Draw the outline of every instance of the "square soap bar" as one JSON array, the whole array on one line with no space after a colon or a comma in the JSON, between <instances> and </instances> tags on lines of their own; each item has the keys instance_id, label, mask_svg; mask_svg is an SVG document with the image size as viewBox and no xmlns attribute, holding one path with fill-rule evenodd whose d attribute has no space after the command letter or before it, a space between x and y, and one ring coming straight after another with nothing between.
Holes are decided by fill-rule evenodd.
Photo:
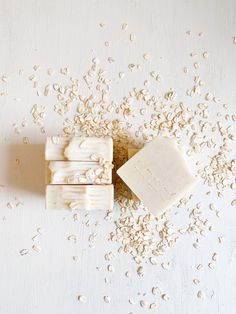
<instances>
[{"instance_id":1,"label":"square soap bar","mask_svg":"<svg viewBox=\"0 0 236 314\"><path fill-rule=\"evenodd\" d=\"M48 185L46 188L46 209L67 209L90 210L105 210L105 211L113 209L114 195L114 189L113 185Z\"/></svg>"},{"instance_id":2,"label":"square soap bar","mask_svg":"<svg viewBox=\"0 0 236 314\"><path fill-rule=\"evenodd\" d=\"M112 184L112 169L113 165L109 162L103 162L101 165L97 162L89 162L91 161L86 162L68 161L47 161L46 164L46 184Z\"/></svg>"},{"instance_id":3,"label":"square soap bar","mask_svg":"<svg viewBox=\"0 0 236 314\"><path fill-rule=\"evenodd\" d=\"M113 140L109 137L105 138L87 137L82 137L74 136L76 137L60 136L53 136L47 138L45 152L45 160L55 160L60 161L64 160L81 161L98 161L99 158L102 158L106 161L112 162L113 158Z\"/></svg>"},{"instance_id":4,"label":"square soap bar","mask_svg":"<svg viewBox=\"0 0 236 314\"><path fill-rule=\"evenodd\" d=\"M172 139L155 137L156 138L147 144L138 152L131 157L117 172L118 174L128 186L131 190L153 214L158 215L167 210L171 205L182 197L196 182L196 180L191 173L185 161L183 152L178 147L176 140Z\"/></svg>"}]
</instances>

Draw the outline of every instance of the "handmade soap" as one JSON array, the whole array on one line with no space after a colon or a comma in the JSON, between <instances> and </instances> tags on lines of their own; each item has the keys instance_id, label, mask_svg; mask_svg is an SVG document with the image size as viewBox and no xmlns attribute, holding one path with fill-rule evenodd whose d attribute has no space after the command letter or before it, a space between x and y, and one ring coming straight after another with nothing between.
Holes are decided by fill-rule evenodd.
<instances>
[{"instance_id":1,"label":"handmade soap","mask_svg":"<svg viewBox=\"0 0 236 314\"><path fill-rule=\"evenodd\" d=\"M131 190L153 214L157 215L162 213L168 209L171 205L182 197L196 182L196 180L191 173L184 158L184 155L174 139L162 138L157 137L147 144L121 167L117 172Z\"/></svg>"},{"instance_id":2,"label":"handmade soap","mask_svg":"<svg viewBox=\"0 0 236 314\"><path fill-rule=\"evenodd\" d=\"M68 161L47 161L46 164L46 184L112 184L112 169L113 165L109 162L101 162L103 163L95 162L89 162L91 161L86 162Z\"/></svg>"},{"instance_id":3,"label":"handmade soap","mask_svg":"<svg viewBox=\"0 0 236 314\"><path fill-rule=\"evenodd\" d=\"M57 136L47 137L45 153L45 160L59 160L88 161L97 161L102 158L106 161L112 162L113 158L113 140L109 137L105 138L87 137L79 137Z\"/></svg>"},{"instance_id":4,"label":"handmade soap","mask_svg":"<svg viewBox=\"0 0 236 314\"><path fill-rule=\"evenodd\" d=\"M113 210L114 189L113 185L48 185L46 188L46 209L67 209L90 210Z\"/></svg>"}]
</instances>

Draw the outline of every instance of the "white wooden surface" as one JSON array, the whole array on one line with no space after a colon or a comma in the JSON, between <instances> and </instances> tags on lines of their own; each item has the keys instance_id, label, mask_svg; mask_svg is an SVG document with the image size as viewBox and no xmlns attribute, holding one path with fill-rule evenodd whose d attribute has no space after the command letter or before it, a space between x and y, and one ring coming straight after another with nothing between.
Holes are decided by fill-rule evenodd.
<instances>
[{"instance_id":1,"label":"white wooden surface","mask_svg":"<svg viewBox=\"0 0 236 314\"><path fill-rule=\"evenodd\" d=\"M168 292L170 300L165 302L157 298L159 310L154 312L165 314L191 314L204 313L234 314L236 304L236 245L235 208L228 206L231 196L216 202L223 208L221 219L212 218L216 231L202 240L200 251L192 247L193 237L185 237L161 259L173 263L171 270L165 271L147 264L144 278L137 277L135 264L129 256L122 254L117 256L113 262L115 273L108 273L104 254L119 246L107 241L108 232L114 228L113 222L105 221L103 213L90 213L91 226L86 228L87 214L82 212L80 222L73 222L73 213L49 211L44 210L44 169L42 153L45 137L33 123L29 112L33 104L39 102L28 81L19 79L18 70L23 68L27 74L32 72L33 64L40 64L44 70L51 67L57 70L61 67L68 66L74 75L81 75L89 66L92 57L97 56L104 62L109 55L116 59L116 63L107 66L111 76L116 76L119 71L126 71L128 63L143 63L142 54L148 51L152 57L151 62L146 64L139 77L131 78L128 73L123 84L113 85L112 93L118 99L130 88L144 80L144 74L155 68L164 76L163 89L171 87L183 96L189 83L182 72L183 66L191 66L190 52L209 51L210 57L203 61L199 71L208 87L235 110L236 48L232 38L236 35L236 2L232 0L167 1L103 0L98 1L52 0L31 1L0 0L0 74L8 77L8 96L0 98L0 183L6 186L0 197L0 314L120 314L153 312L139 307L140 294L147 293L146 299L151 302L154 298L151 294L151 288L157 284ZM46 116L47 134L52 135L62 131L62 119L52 113ZM37 241L43 250L39 254L31 250L32 239L38 227L44 228L44 233ZM14 122L21 122L25 116L29 125L21 136L16 135L12 126ZM220 253L220 258L215 269L211 270L206 266L215 250ZM14 202L14 197L23 198L24 206L11 209L6 207L7 202ZM95 248L89 248L87 238L95 229L98 234ZM89 298L86 304L80 304L76 298L81 292ZM195 295L199 289L206 291L206 298L200 301ZM78 244L67 241L67 235L78 234ZM15 157L24 160L20 172L15 165ZM22 145L22 135L29 136L31 146ZM128 38L130 32L137 36L135 44L130 45ZM201 262L206 267L199 274L194 267ZM27 247L31 253L22 257L18 251ZM105 294L111 296L111 304L105 304L102 299ZM201 281L199 288L193 285L192 279L197 276ZM121 23L128 23L128 32L121 31ZM217 236L224 236L225 242L220 247ZM129 280L124 274L128 270L134 273ZM106 40L113 42L110 48L103 46ZM54 102L39 99L53 108ZM74 254L79 256L79 262L72 261ZM129 304L128 298L135 300L135 305ZM95 227L96 220L100 222L101 226ZM6 86L0 83L1 92ZM99 27L100 22L105 24L104 28ZM204 198L199 188L199 197ZM185 33L191 30L191 37ZM106 276L109 282L103 281Z\"/></svg>"}]
</instances>

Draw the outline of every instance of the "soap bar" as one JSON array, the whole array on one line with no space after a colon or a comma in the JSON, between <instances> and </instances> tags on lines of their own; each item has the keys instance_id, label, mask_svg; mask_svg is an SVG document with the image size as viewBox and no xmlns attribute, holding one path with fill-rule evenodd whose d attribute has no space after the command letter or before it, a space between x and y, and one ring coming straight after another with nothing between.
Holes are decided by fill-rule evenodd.
<instances>
[{"instance_id":1,"label":"soap bar","mask_svg":"<svg viewBox=\"0 0 236 314\"><path fill-rule=\"evenodd\" d=\"M45 160L59 160L88 161L98 161L99 158L102 158L106 161L113 161L113 140L109 137L105 138L87 137L82 137L74 136L76 137L60 136L53 136L47 138L46 144L45 155Z\"/></svg>"},{"instance_id":2,"label":"soap bar","mask_svg":"<svg viewBox=\"0 0 236 314\"><path fill-rule=\"evenodd\" d=\"M98 162L89 162L91 161L86 162L68 161L47 161L46 164L46 184L112 184L112 169L113 165L109 162L103 162L99 164Z\"/></svg>"},{"instance_id":3,"label":"soap bar","mask_svg":"<svg viewBox=\"0 0 236 314\"><path fill-rule=\"evenodd\" d=\"M147 144L121 167L117 172L118 174L128 186L131 190L153 214L158 215L167 210L171 205L182 197L196 182L187 165L183 153L177 144L176 140L172 139L155 137L156 138Z\"/></svg>"},{"instance_id":4,"label":"soap bar","mask_svg":"<svg viewBox=\"0 0 236 314\"><path fill-rule=\"evenodd\" d=\"M46 188L46 209L67 209L90 210L105 210L105 211L113 209L114 189L113 185L48 185Z\"/></svg>"}]
</instances>

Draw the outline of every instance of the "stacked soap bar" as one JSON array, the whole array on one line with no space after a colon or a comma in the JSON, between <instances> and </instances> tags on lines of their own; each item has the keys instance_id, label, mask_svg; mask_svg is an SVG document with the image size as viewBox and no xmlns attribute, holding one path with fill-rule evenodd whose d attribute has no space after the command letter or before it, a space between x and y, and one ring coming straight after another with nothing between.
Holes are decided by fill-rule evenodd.
<instances>
[{"instance_id":1,"label":"stacked soap bar","mask_svg":"<svg viewBox=\"0 0 236 314\"><path fill-rule=\"evenodd\" d=\"M51 209L83 209L92 210L96 209L109 210L113 209L114 189L112 183L113 142L111 138L79 137L54 136L47 139L45 152L46 166L46 208Z\"/></svg>"}]
</instances>

